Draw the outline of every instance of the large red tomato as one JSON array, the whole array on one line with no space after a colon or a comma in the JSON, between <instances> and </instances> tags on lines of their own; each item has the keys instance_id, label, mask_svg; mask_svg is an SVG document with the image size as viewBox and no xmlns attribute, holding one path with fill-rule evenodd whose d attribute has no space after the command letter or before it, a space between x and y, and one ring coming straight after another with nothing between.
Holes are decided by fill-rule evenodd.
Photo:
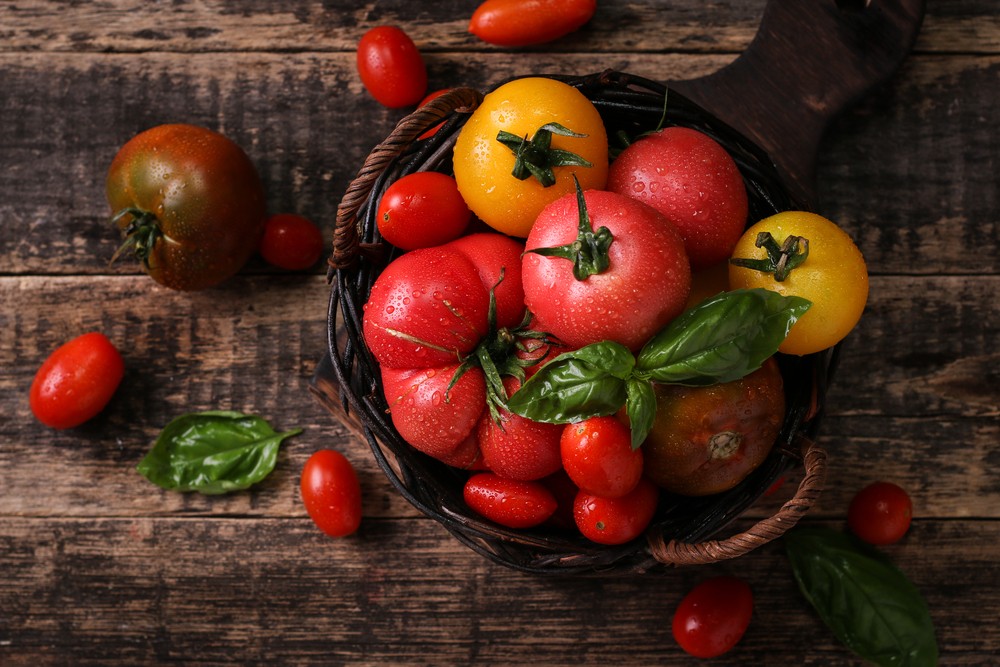
<instances>
[{"instance_id":1,"label":"large red tomato","mask_svg":"<svg viewBox=\"0 0 1000 667\"><path fill-rule=\"evenodd\" d=\"M682 240L673 226L653 208L634 199L606 191L589 190L584 193L569 194L548 205L538 217L528 237L522 265L526 305L536 318L532 327L550 333L573 348L605 340L615 341L635 351L683 310L691 286L691 272Z\"/></svg>"},{"instance_id":2,"label":"large red tomato","mask_svg":"<svg viewBox=\"0 0 1000 667\"><path fill-rule=\"evenodd\" d=\"M746 226L748 211L748 198L741 174L735 162L722 146L704 133L685 127L669 127L635 141L619 155L610 167L607 189L642 201L654 207L676 226L684 240L687 253L693 269L699 270L727 260Z\"/></svg>"}]
</instances>

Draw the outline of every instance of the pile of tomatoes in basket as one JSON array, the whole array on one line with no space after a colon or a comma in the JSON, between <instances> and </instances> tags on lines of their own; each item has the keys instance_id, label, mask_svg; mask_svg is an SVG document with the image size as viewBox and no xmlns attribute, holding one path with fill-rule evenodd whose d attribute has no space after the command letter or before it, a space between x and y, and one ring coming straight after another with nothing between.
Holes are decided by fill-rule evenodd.
<instances>
[{"instance_id":1,"label":"pile of tomatoes in basket","mask_svg":"<svg viewBox=\"0 0 1000 667\"><path fill-rule=\"evenodd\" d=\"M463 495L474 512L513 529L561 522L600 544L620 544L640 536L653 516L661 492L705 496L732 488L765 459L785 418L784 390L774 354L805 355L833 347L856 325L869 291L864 260L850 238L835 223L812 213L791 210L760 221L748 220L748 194L736 162L718 142L694 129L669 125L635 137L612 157L603 119L589 99L571 85L541 76L509 81L488 94L467 120L454 143L451 173L419 172L398 178L375 203L381 237L402 251L377 277L364 309L364 341L379 364L386 403L395 429L411 446L447 464L470 472Z\"/></svg>"}]
</instances>

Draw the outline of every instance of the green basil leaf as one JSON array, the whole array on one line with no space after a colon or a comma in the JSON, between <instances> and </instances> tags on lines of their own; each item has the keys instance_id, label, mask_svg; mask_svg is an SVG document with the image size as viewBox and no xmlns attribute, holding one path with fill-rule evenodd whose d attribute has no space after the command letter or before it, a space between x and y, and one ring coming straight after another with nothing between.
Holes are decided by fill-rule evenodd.
<instances>
[{"instance_id":1,"label":"green basil leaf","mask_svg":"<svg viewBox=\"0 0 1000 667\"><path fill-rule=\"evenodd\" d=\"M631 430L631 445L633 450L638 448L652 429L655 421L657 402L655 392L651 382L633 378L628 381L626 386L627 394L626 410Z\"/></svg>"},{"instance_id":2,"label":"green basil leaf","mask_svg":"<svg viewBox=\"0 0 1000 667\"><path fill-rule=\"evenodd\" d=\"M792 326L811 305L810 301L797 297L787 297L763 288L723 292L679 316L641 349L636 364L636 376L657 382L701 386L737 380L759 368L763 361L774 354Z\"/></svg>"},{"instance_id":3,"label":"green basil leaf","mask_svg":"<svg viewBox=\"0 0 1000 667\"><path fill-rule=\"evenodd\" d=\"M840 641L860 656L879 665L906 666L937 665L938 649L928 608L918 590L884 554L849 534L822 527L801 527L789 531L783 540L800 590Z\"/></svg>"},{"instance_id":4,"label":"green basil leaf","mask_svg":"<svg viewBox=\"0 0 1000 667\"><path fill-rule=\"evenodd\" d=\"M266 421L259 417L230 411L211 411L185 415L175 418L164 428L151 449L138 465L137 470L149 480L167 490L196 491L206 494L219 494L245 489L265 478L275 467L279 446L283 440L302 431L297 429L277 434Z\"/></svg>"},{"instance_id":5,"label":"green basil leaf","mask_svg":"<svg viewBox=\"0 0 1000 667\"><path fill-rule=\"evenodd\" d=\"M558 356L544 365L509 398L507 407L511 412L535 421L550 423L571 423L592 417L613 414L626 404L627 395L626 382L630 377L634 366L634 357L626 347L612 341L602 341Z\"/></svg>"}]
</instances>

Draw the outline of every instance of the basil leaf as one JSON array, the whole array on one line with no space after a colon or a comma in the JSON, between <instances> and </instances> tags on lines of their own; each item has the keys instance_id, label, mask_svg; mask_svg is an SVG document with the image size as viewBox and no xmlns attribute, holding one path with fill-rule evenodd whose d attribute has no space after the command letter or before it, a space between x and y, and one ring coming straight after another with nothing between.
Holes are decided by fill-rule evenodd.
<instances>
[{"instance_id":1,"label":"basil leaf","mask_svg":"<svg viewBox=\"0 0 1000 667\"><path fill-rule=\"evenodd\" d=\"M549 423L571 423L592 417L613 414L626 404L627 395L626 382L630 377L634 366L634 358L631 352L621 344L610 341L604 341L561 354L543 366L509 398L507 407L511 412L535 421Z\"/></svg>"},{"instance_id":2,"label":"basil leaf","mask_svg":"<svg viewBox=\"0 0 1000 667\"><path fill-rule=\"evenodd\" d=\"M860 656L879 665L908 666L937 665L938 649L928 608L916 587L881 552L848 534L821 527L800 527L788 532L783 540L800 590L840 641Z\"/></svg>"},{"instance_id":3,"label":"basil leaf","mask_svg":"<svg viewBox=\"0 0 1000 667\"><path fill-rule=\"evenodd\" d=\"M633 450L638 448L652 429L654 425L657 405L656 395L651 382L637 379L630 379L626 384L627 396L626 410L631 431L631 445Z\"/></svg>"},{"instance_id":4,"label":"basil leaf","mask_svg":"<svg viewBox=\"0 0 1000 667\"><path fill-rule=\"evenodd\" d=\"M797 297L787 297L763 288L723 292L679 316L641 349L636 364L636 376L657 382L701 386L737 380L759 368L763 361L774 354L792 326L811 305L810 301Z\"/></svg>"},{"instance_id":5,"label":"basil leaf","mask_svg":"<svg viewBox=\"0 0 1000 667\"><path fill-rule=\"evenodd\" d=\"M185 415L175 418L164 428L151 449L138 465L137 470L149 480L167 490L196 491L206 494L219 494L245 489L265 478L274 469L279 446L283 440L302 431L297 429L277 434L266 421L259 417L230 411L211 411Z\"/></svg>"}]
</instances>

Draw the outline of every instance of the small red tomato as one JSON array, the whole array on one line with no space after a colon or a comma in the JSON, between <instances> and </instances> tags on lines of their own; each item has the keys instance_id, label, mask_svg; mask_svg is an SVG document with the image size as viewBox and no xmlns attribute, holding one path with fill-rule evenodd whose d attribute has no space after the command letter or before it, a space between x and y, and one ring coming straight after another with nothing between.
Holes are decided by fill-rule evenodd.
<instances>
[{"instance_id":1,"label":"small red tomato","mask_svg":"<svg viewBox=\"0 0 1000 667\"><path fill-rule=\"evenodd\" d=\"M313 453L307 461L303 469L300 482L300 489L304 505L313 522L325 533L332 537L342 537L354 533L359 527L362 516L361 488L355 471L349 460L340 453L334 450L322 449Z\"/></svg>"},{"instance_id":2,"label":"small red tomato","mask_svg":"<svg viewBox=\"0 0 1000 667\"><path fill-rule=\"evenodd\" d=\"M561 435L561 457L564 469L575 484L584 491L608 498L621 497L634 489L642 476L643 466L643 450L631 448L631 430L615 417L608 416L592 418L565 426Z\"/></svg>"},{"instance_id":3,"label":"small red tomato","mask_svg":"<svg viewBox=\"0 0 1000 667\"><path fill-rule=\"evenodd\" d=\"M433 100L448 92L451 89L440 89L430 93L418 104L418 108L423 107ZM443 123L443 122L433 126L421 134L418 138L420 140L426 139L432 136L436 133Z\"/></svg>"},{"instance_id":4,"label":"small red tomato","mask_svg":"<svg viewBox=\"0 0 1000 667\"><path fill-rule=\"evenodd\" d=\"M511 480L489 472L475 474L469 478L464 487L464 500L474 511L496 523L516 529L533 527L546 521L556 511L557 503L551 492L542 483Z\"/></svg>"},{"instance_id":5,"label":"small red tomato","mask_svg":"<svg viewBox=\"0 0 1000 667\"><path fill-rule=\"evenodd\" d=\"M753 610L753 596L749 585L742 580L731 576L717 576L703 581L690 590L678 606L673 617L672 627L674 638L684 651L698 658L712 658L728 652L740 641L750 623Z\"/></svg>"},{"instance_id":6,"label":"small red tomato","mask_svg":"<svg viewBox=\"0 0 1000 667\"><path fill-rule=\"evenodd\" d=\"M718 142L703 133L684 127L669 127L636 140L617 157L609 170L607 189L642 201L661 212L680 232L693 270L700 270L728 260L746 227L748 212L748 197L741 173L732 157Z\"/></svg>"},{"instance_id":7,"label":"small red tomato","mask_svg":"<svg viewBox=\"0 0 1000 667\"><path fill-rule=\"evenodd\" d=\"M539 44L555 40L580 28L590 20L596 11L596 0L486 0L477 9L470 20L469 31L485 42L500 46L512 47Z\"/></svg>"},{"instance_id":8,"label":"small red tomato","mask_svg":"<svg viewBox=\"0 0 1000 667\"><path fill-rule=\"evenodd\" d=\"M909 529L912 517L912 502L906 491L894 483L881 481L871 484L857 493L850 503L848 511L848 524L852 532L861 539L873 545L888 545L899 541Z\"/></svg>"},{"instance_id":9,"label":"small red tomato","mask_svg":"<svg viewBox=\"0 0 1000 667\"><path fill-rule=\"evenodd\" d=\"M90 332L68 341L51 353L38 370L29 391L29 404L34 415L42 423L55 429L68 429L84 423L101 412L110 400L124 376L124 362L119 352L106 336L97 332Z\"/></svg>"},{"instance_id":10,"label":"small red tomato","mask_svg":"<svg viewBox=\"0 0 1000 667\"><path fill-rule=\"evenodd\" d=\"M405 250L431 247L444 244L461 236L470 222L472 214L459 192L455 179L450 175L429 171L412 173L401 178L388 187L380 200L377 215L377 226L384 239L398 248Z\"/></svg>"},{"instance_id":11,"label":"small red tomato","mask_svg":"<svg viewBox=\"0 0 1000 667\"><path fill-rule=\"evenodd\" d=\"M379 103L391 109L417 104L425 95L427 86L427 71L420 52L410 37L400 28L393 26L379 26L371 29L362 36L357 48L357 65L362 84Z\"/></svg>"},{"instance_id":12,"label":"small red tomato","mask_svg":"<svg viewBox=\"0 0 1000 667\"><path fill-rule=\"evenodd\" d=\"M619 498L606 498L582 491L578 493L574 502L574 519L579 530L587 538L600 544L613 545L623 544L639 537L650 523L655 512L658 500L658 489L653 483L643 478L631 492Z\"/></svg>"},{"instance_id":13,"label":"small red tomato","mask_svg":"<svg viewBox=\"0 0 1000 667\"><path fill-rule=\"evenodd\" d=\"M312 267L321 257L324 247L322 233L318 226L306 218L295 214L275 214L268 218L259 247L260 255L271 265L288 270L303 270Z\"/></svg>"}]
</instances>

